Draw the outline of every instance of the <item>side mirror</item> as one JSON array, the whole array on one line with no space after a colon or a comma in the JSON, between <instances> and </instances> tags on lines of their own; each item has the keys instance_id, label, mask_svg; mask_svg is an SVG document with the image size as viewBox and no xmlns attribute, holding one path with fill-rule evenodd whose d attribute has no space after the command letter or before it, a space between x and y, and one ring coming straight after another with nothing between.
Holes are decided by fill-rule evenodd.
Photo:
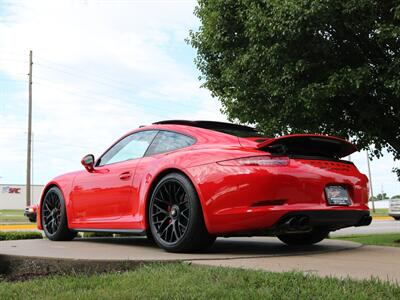
<instances>
[{"instance_id":1,"label":"side mirror","mask_svg":"<svg viewBox=\"0 0 400 300\"><path fill-rule=\"evenodd\" d=\"M88 172L93 172L94 170L94 164L95 160L94 155L90 154L88 154L82 158L81 163L85 168Z\"/></svg>"}]
</instances>

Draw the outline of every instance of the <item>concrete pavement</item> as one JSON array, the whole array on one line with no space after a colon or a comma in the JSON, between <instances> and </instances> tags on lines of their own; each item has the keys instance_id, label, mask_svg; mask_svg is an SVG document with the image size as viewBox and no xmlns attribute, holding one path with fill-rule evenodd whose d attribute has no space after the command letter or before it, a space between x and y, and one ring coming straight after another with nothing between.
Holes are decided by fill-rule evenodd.
<instances>
[{"instance_id":1,"label":"concrete pavement","mask_svg":"<svg viewBox=\"0 0 400 300\"><path fill-rule=\"evenodd\" d=\"M364 279L374 277L393 282L400 282L400 248L369 246L362 246L357 243L335 240L326 240L314 246L302 247L288 247L275 238L265 237L256 238L240 238L218 239L215 245L205 253L181 254L167 253L143 238L106 238L76 239L70 242L53 242L46 240L36 240L4 241L0 242L0 260L4 264L8 263L8 268L12 269L12 260L25 260L25 263L18 262L22 270L36 259L41 260L39 269L47 268L45 260L52 261L53 268L61 263L68 265L78 261L85 263L86 269L88 264L120 264L125 262L136 265L156 261L170 262L175 261L185 261L197 264L255 269L269 271L297 271L320 276L350 277L357 279Z\"/></svg>"},{"instance_id":2,"label":"concrete pavement","mask_svg":"<svg viewBox=\"0 0 400 300\"><path fill-rule=\"evenodd\" d=\"M5 255L31 257L70 259L93 260L109 260L122 261L126 260L149 261L168 261L224 259L251 258L281 256L300 255L318 253L335 252L359 248L361 245L357 243L347 241L331 240L325 240L317 245L304 247L288 247L277 239L270 237L236 238L219 238L213 247L203 253L185 254L170 253L163 251L145 238L139 237L125 237L123 238L79 238L66 242L55 242L45 239L9 241L0 241L0 255Z\"/></svg>"},{"instance_id":3,"label":"concrete pavement","mask_svg":"<svg viewBox=\"0 0 400 300\"><path fill-rule=\"evenodd\" d=\"M369 246L365 246L347 251L333 252L328 252L316 254L306 254L295 256L260 258L252 258L228 260L210 260L192 261L196 264L214 266L235 267L277 272L292 271L298 271L307 274L312 274L320 276L332 276L342 278L364 279L377 278L395 283L400 283L400 249L393 247Z\"/></svg>"}]
</instances>

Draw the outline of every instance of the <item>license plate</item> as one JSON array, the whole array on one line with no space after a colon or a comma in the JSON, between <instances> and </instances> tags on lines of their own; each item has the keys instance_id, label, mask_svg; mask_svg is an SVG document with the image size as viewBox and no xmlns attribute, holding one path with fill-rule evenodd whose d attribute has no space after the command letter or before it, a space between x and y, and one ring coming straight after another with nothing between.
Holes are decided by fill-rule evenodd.
<instances>
[{"instance_id":1,"label":"license plate","mask_svg":"<svg viewBox=\"0 0 400 300\"><path fill-rule=\"evenodd\" d=\"M349 194L346 188L342 186L327 186L325 189L325 194L329 205L342 206L348 206L352 203L350 199Z\"/></svg>"}]
</instances>

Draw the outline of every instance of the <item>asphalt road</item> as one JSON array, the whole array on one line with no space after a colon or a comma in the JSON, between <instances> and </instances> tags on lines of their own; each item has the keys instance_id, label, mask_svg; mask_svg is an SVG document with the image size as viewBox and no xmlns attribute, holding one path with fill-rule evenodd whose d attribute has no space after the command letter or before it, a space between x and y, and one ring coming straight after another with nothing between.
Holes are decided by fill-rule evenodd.
<instances>
[{"instance_id":1,"label":"asphalt road","mask_svg":"<svg viewBox=\"0 0 400 300\"><path fill-rule=\"evenodd\" d=\"M400 233L400 221L390 220L373 220L373 221L370 226L355 227L351 227L339 230L330 234L333 236L340 236L358 234L366 234L389 233L396 233L396 232Z\"/></svg>"}]
</instances>

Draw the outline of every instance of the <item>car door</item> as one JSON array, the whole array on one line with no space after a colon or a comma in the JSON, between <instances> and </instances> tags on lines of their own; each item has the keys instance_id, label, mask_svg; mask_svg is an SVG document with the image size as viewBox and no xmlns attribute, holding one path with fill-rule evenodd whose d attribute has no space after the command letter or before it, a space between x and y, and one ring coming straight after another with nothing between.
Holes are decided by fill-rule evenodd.
<instances>
[{"instance_id":1,"label":"car door","mask_svg":"<svg viewBox=\"0 0 400 300\"><path fill-rule=\"evenodd\" d=\"M132 214L134 199L136 196L132 188L132 184L135 174L136 167L140 159L144 154L157 133L157 130L147 130L131 134L123 138L116 143L97 161L96 166L93 172L82 172L75 177L74 184L71 194L73 217L74 223L84 228L114 228L113 224L123 216Z\"/></svg>"}]
</instances>

